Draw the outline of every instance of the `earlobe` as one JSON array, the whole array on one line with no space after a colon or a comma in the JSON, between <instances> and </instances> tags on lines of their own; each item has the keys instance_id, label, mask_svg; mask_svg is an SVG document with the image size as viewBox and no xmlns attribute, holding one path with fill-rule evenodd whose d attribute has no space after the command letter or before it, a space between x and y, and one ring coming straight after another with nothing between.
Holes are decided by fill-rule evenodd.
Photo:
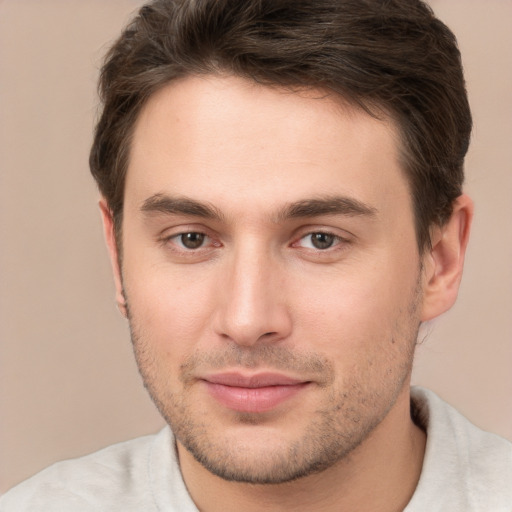
<instances>
[{"instance_id":1,"label":"earlobe","mask_svg":"<svg viewBox=\"0 0 512 512\"><path fill-rule=\"evenodd\" d=\"M112 212L109 207L107 202L104 198L100 198L99 204L102 220L105 239L111 262L113 272L116 291L116 299L119 309L123 316L127 317L127 311L122 282L119 255Z\"/></svg>"},{"instance_id":2,"label":"earlobe","mask_svg":"<svg viewBox=\"0 0 512 512\"><path fill-rule=\"evenodd\" d=\"M453 212L449 220L442 226L436 227L432 232L432 247L423 258L424 278L422 317L423 322L433 319L451 308L457 297L463 269L465 255L468 242L473 212L473 201L465 193L456 199L453 206Z\"/></svg>"}]
</instances>

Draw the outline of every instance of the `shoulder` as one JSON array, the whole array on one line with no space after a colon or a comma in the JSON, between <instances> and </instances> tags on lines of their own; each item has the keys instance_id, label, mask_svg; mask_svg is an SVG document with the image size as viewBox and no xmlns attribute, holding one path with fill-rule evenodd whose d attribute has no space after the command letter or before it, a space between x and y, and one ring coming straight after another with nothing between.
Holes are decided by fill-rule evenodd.
<instances>
[{"instance_id":1,"label":"shoulder","mask_svg":"<svg viewBox=\"0 0 512 512\"><path fill-rule=\"evenodd\" d=\"M86 456L57 463L46 469L7 492L0 500L0 512L44 511L49 512L89 512L101 510L151 510L151 492L148 471L151 455L155 445L169 445L172 434L165 428L160 434L141 437L133 440L116 444Z\"/></svg>"},{"instance_id":2,"label":"shoulder","mask_svg":"<svg viewBox=\"0 0 512 512\"><path fill-rule=\"evenodd\" d=\"M446 508L436 508L441 502L451 510L463 510L467 512L475 510L510 511L512 504L512 443L494 434L481 430L432 392L421 388L412 388L411 393L412 414L415 420L427 433L427 444L421 478L413 500L420 501L424 504L431 502L431 510L446 510Z\"/></svg>"}]
</instances>

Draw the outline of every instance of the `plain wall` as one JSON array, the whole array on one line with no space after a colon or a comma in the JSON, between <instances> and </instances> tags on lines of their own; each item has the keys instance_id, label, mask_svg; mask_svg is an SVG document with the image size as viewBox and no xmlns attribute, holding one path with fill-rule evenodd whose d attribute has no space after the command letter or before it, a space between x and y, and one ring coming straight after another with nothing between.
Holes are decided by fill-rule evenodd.
<instances>
[{"instance_id":1,"label":"plain wall","mask_svg":"<svg viewBox=\"0 0 512 512\"><path fill-rule=\"evenodd\" d=\"M2 491L58 459L81 455L117 441L156 431L163 423L144 391L132 357L127 327L116 308L110 270L102 237L95 185L89 174L87 160L96 108L95 82L103 53L140 2L133 0L0 0L0 459L0 487ZM512 439L512 85L512 2L505 0L431 0L435 10L459 37L475 121L474 137L467 161L467 189L476 202L476 215L463 285L456 308L427 327L429 334L418 350L413 381L434 389L478 425Z\"/></svg>"}]
</instances>

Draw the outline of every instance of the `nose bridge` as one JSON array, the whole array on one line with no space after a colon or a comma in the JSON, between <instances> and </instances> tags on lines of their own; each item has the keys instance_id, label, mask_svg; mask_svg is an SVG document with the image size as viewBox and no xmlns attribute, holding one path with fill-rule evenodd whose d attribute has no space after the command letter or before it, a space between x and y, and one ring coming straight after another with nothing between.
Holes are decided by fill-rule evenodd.
<instances>
[{"instance_id":1,"label":"nose bridge","mask_svg":"<svg viewBox=\"0 0 512 512\"><path fill-rule=\"evenodd\" d=\"M290 327L290 321L284 297L282 273L278 259L261 240L254 237L246 240L235 247L227 261L226 280L222 285L224 289L219 305L218 314L218 329L220 334L241 345L251 345L264 338L268 340L276 340L281 339L287 335Z\"/></svg>"}]
</instances>

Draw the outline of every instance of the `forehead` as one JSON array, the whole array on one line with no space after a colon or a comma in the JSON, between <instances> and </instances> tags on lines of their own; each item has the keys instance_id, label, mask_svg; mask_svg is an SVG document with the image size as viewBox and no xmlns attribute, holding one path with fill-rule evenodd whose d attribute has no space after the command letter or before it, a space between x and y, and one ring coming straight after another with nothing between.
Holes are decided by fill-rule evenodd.
<instances>
[{"instance_id":1,"label":"forehead","mask_svg":"<svg viewBox=\"0 0 512 512\"><path fill-rule=\"evenodd\" d=\"M320 90L293 91L260 85L238 77L205 77L186 77L167 86L152 96L141 112L135 127L128 170L125 200L135 206L156 193L169 193L189 196L214 203L221 208L242 210L249 204L265 209L279 204L327 194L347 195L380 209L386 201L396 201L399 195L402 201L409 202L408 188L399 163L397 130L390 120L377 119L343 101L339 97Z\"/></svg>"}]
</instances>

